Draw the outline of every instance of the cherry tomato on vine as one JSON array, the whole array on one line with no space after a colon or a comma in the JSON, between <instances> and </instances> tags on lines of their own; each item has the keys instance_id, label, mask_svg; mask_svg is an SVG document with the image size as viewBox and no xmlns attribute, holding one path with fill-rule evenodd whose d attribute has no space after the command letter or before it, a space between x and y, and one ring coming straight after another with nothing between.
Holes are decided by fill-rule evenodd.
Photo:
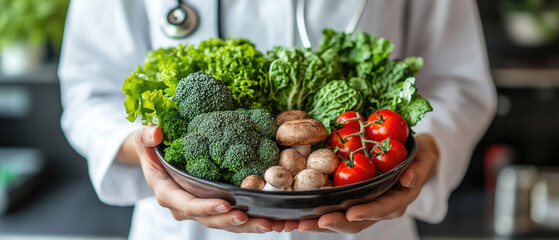
<instances>
[{"instance_id":1,"label":"cherry tomato on vine","mask_svg":"<svg viewBox=\"0 0 559 240\"><path fill-rule=\"evenodd\" d=\"M334 173L333 180L335 186L341 186L355 183L367 180L376 177L377 173L375 165L371 160L361 153L356 153L353 155L353 159L346 159L346 161L341 161Z\"/></svg>"},{"instance_id":2,"label":"cherry tomato on vine","mask_svg":"<svg viewBox=\"0 0 559 240\"><path fill-rule=\"evenodd\" d=\"M337 118L336 123L342 123L343 123L343 129L344 128L354 128L359 130L360 128L360 124L358 120L352 120L345 123L344 124L343 122L349 119L352 119L357 118L357 113L353 111L349 111L342 114ZM363 115L359 114L362 123L365 124L365 120Z\"/></svg>"},{"instance_id":3,"label":"cherry tomato on vine","mask_svg":"<svg viewBox=\"0 0 559 240\"><path fill-rule=\"evenodd\" d=\"M358 135L347 137L348 135L358 133L359 131L358 129L350 128L343 128L338 130L333 130L329 137L327 138L326 145L332 149L337 148L336 154L342 158L347 158L348 154L357 150L363 147L362 138ZM368 152L372 148L372 144L366 144ZM355 153L364 153L362 150ZM345 138L345 142L341 140Z\"/></svg>"},{"instance_id":4,"label":"cherry tomato on vine","mask_svg":"<svg viewBox=\"0 0 559 240\"><path fill-rule=\"evenodd\" d=\"M398 141L391 139L387 139L380 144L382 145L378 145L373 148L372 160L377 168L381 173L385 173L391 170L397 166L407 158L407 152L404 145Z\"/></svg>"},{"instance_id":5,"label":"cherry tomato on vine","mask_svg":"<svg viewBox=\"0 0 559 240\"><path fill-rule=\"evenodd\" d=\"M372 114L367 121L367 123L375 122L367 127L365 132L368 139L379 142L389 138L396 140L404 144L406 143L409 133L409 129L408 125L402 116L388 109L382 109Z\"/></svg>"}]
</instances>

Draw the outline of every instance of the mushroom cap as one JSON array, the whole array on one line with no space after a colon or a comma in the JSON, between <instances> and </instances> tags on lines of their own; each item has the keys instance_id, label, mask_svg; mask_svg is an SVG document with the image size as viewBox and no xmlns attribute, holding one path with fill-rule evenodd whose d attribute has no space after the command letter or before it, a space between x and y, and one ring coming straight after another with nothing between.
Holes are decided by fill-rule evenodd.
<instances>
[{"instance_id":1,"label":"mushroom cap","mask_svg":"<svg viewBox=\"0 0 559 240\"><path fill-rule=\"evenodd\" d=\"M241 188L254 189L261 190L264 188L265 184L264 180L259 176L257 175L249 175L243 180L240 186Z\"/></svg>"},{"instance_id":2,"label":"mushroom cap","mask_svg":"<svg viewBox=\"0 0 559 240\"><path fill-rule=\"evenodd\" d=\"M310 144L314 143L319 142L327 138L327 134L325 126L319 121L312 119L301 119L295 120L287 121L280 125L277 131L276 136L276 140L280 145L287 146L297 146Z\"/></svg>"},{"instance_id":3,"label":"mushroom cap","mask_svg":"<svg viewBox=\"0 0 559 240\"><path fill-rule=\"evenodd\" d=\"M339 160L335 153L331 150L326 148L322 148L314 151L308 156L307 163L306 167L315 169L319 170L322 174L329 174L333 173L339 164Z\"/></svg>"},{"instance_id":4,"label":"mushroom cap","mask_svg":"<svg viewBox=\"0 0 559 240\"><path fill-rule=\"evenodd\" d=\"M285 122L288 121L300 119L309 119L311 118L309 114L304 111L300 110L290 110L282 112L281 113L277 115L275 119L276 121L276 125L279 126Z\"/></svg>"},{"instance_id":5,"label":"mushroom cap","mask_svg":"<svg viewBox=\"0 0 559 240\"><path fill-rule=\"evenodd\" d=\"M290 171L285 168L286 167L278 166L272 166L265 171L264 176L265 181L269 184L276 188L284 188L284 189L292 185L293 181L293 177Z\"/></svg>"},{"instance_id":6,"label":"mushroom cap","mask_svg":"<svg viewBox=\"0 0 559 240\"><path fill-rule=\"evenodd\" d=\"M295 191L299 191L312 190L319 189L324 186L326 182L325 179L324 175L319 171L315 169L305 169L295 176L293 184L293 190Z\"/></svg>"},{"instance_id":7,"label":"mushroom cap","mask_svg":"<svg viewBox=\"0 0 559 240\"><path fill-rule=\"evenodd\" d=\"M296 175L301 171L305 169L307 165L306 159L302 154L297 151L293 149L285 149L280 152L279 165L284 167L291 172L292 176Z\"/></svg>"}]
</instances>

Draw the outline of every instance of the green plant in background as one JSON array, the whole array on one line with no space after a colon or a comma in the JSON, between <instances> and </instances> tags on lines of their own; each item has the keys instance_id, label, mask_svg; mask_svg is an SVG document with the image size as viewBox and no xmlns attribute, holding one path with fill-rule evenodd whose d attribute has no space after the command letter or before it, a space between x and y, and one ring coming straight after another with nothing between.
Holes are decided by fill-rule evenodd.
<instances>
[{"instance_id":1,"label":"green plant in background","mask_svg":"<svg viewBox=\"0 0 559 240\"><path fill-rule=\"evenodd\" d=\"M58 52L61 46L65 19L69 3L69 0L0 0L0 50L8 46L22 42L27 44L38 45L49 43L54 51Z\"/></svg>"},{"instance_id":2,"label":"green plant in background","mask_svg":"<svg viewBox=\"0 0 559 240\"><path fill-rule=\"evenodd\" d=\"M542 42L548 42L556 39L559 35L559 0L501 0L500 5L500 10L504 15L509 17L521 14L528 16L533 24L533 27L542 38ZM507 21L511 21L509 18Z\"/></svg>"}]
</instances>

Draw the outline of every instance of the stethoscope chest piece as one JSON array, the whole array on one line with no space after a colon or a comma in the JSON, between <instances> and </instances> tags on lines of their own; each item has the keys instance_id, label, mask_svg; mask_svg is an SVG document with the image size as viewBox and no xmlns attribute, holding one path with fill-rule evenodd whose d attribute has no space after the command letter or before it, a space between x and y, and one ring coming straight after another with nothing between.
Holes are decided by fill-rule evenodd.
<instances>
[{"instance_id":1,"label":"stethoscope chest piece","mask_svg":"<svg viewBox=\"0 0 559 240\"><path fill-rule=\"evenodd\" d=\"M160 27L163 33L169 37L174 38L183 38L191 34L197 28L199 19L197 14L195 10L189 6L183 3L182 2L179 6L172 9L167 12L162 13L165 15L160 18Z\"/></svg>"}]
</instances>

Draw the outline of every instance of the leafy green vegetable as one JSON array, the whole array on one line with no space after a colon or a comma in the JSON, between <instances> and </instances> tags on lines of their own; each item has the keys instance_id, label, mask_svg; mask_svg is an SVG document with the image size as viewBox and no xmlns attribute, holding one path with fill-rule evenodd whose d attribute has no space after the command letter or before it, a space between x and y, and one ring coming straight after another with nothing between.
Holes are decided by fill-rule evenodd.
<instances>
[{"instance_id":1,"label":"leafy green vegetable","mask_svg":"<svg viewBox=\"0 0 559 240\"><path fill-rule=\"evenodd\" d=\"M349 85L347 81L341 80L336 80L328 83L319 89L314 98L308 112L311 117L315 119L328 119L335 120L338 116L347 111L354 111L361 112L363 105L363 100L362 93Z\"/></svg>"},{"instance_id":2,"label":"leafy green vegetable","mask_svg":"<svg viewBox=\"0 0 559 240\"><path fill-rule=\"evenodd\" d=\"M327 29L323 31L324 38L319 47L319 52L324 53L332 50L339 54L342 67L340 79L348 79L348 85L360 92L364 98L363 107L364 112L367 116L380 109L388 108L403 116L410 127L414 126L427 112L432 111L430 104L418 94L414 85L415 81L413 76L419 72L423 65L423 59L415 57L407 58L403 60L393 60L387 59L394 47L392 43L385 39L372 36L363 32L356 32L353 41L348 34ZM348 111L352 106L338 106ZM321 117L316 114L312 117ZM318 113L317 109L311 109L314 111ZM313 106L318 104L313 102Z\"/></svg>"},{"instance_id":3,"label":"leafy green vegetable","mask_svg":"<svg viewBox=\"0 0 559 240\"><path fill-rule=\"evenodd\" d=\"M207 65L203 70L224 82L228 87L237 106L243 108L261 108L270 111L266 92L267 82L267 74L268 62L262 53L255 48L254 44L247 40L242 39L230 40L224 41L220 39L209 39L211 40L201 42L199 46L199 53L204 56L204 61Z\"/></svg>"},{"instance_id":4,"label":"leafy green vegetable","mask_svg":"<svg viewBox=\"0 0 559 240\"><path fill-rule=\"evenodd\" d=\"M281 111L297 109L305 109L317 89L335 76L337 68L338 61L324 61L322 57L308 49L300 48L295 48L291 49L283 47L276 47L268 53L268 57L271 62L269 72L270 97L277 103L277 110ZM330 57L335 59L335 55Z\"/></svg>"},{"instance_id":5,"label":"leafy green vegetable","mask_svg":"<svg viewBox=\"0 0 559 240\"><path fill-rule=\"evenodd\" d=\"M262 108L270 112L271 108L267 96L267 71L269 63L261 52L257 50L253 44L246 40L240 39L232 40L211 39L201 42L198 48L190 44L151 51L146 54L143 67L139 67L124 80L123 91L127 96L124 105L128 115L127 120L134 121L140 114L143 124L156 123L154 118L161 119L165 113L177 107L169 103L176 92L176 88L179 80L195 72L202 71L212 75L223 82L231 92L234 103L237 107L250 108Z\"/></svg>"}]
</instances>

